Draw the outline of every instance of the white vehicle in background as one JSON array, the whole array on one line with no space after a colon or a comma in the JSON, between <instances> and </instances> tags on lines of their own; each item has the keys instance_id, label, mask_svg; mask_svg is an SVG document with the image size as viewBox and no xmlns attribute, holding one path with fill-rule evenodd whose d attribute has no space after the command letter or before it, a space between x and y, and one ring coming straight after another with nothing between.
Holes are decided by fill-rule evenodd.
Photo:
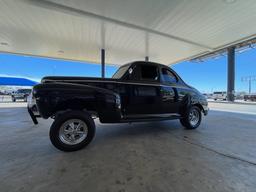
<instances>
[{"instance_id":1,"label":"white vehicle in background","mask_svg":"<svg viewBox=\"0 0 256 192\"><path fill-rule=\"evenodd\" d=\"M214 92L213 94L213 98L215 101L218 100L227 100L227 92L223 91L221 92Z\"/></svg>"}]
</instances>

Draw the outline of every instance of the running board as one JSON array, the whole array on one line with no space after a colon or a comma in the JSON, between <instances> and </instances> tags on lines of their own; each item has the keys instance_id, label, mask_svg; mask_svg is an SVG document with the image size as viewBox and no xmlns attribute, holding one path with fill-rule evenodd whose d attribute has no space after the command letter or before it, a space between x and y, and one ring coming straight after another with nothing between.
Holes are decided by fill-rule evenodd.
<instances>
[{"instance_id":1,"label":"running board","mask_svg":"<svg viewBox=\"0 0 256 192\"><path fill-rule=\"evenodd\" d=\"M162 117L164 116L148 116L150 115L144 116L139 115L137 116L127 116L120 120L121 123L139 122L158 121L171 120L177 119L181 119L182 117L180 115L176 114L174 115L166 116Z\"/></svg>"}]
</instances>

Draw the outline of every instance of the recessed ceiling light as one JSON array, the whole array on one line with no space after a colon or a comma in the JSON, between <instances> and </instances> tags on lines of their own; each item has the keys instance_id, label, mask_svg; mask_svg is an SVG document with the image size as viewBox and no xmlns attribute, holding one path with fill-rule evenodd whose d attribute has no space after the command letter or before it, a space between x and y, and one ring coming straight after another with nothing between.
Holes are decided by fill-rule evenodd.
<instances>
[{"instance_id":1,"label":"recessed ceiling light","mask_svg":"<svg viewBox=\"0 0 256 192\"><path fill-rule=\"evenodd\" d=\"M228 4L235 3L237 1L235 0L223 0L224 2Z\"/></svg>"},{"instance_id":2,"label":"recessed ceiling light","mask_svg":"<svg viewBox=\"0 0 256 192\"><path fill-rule=\"evenodd\" d=\"M1 42L0 45L6 46L10 45L6 42Z\"/></svg>"}]
</instances>

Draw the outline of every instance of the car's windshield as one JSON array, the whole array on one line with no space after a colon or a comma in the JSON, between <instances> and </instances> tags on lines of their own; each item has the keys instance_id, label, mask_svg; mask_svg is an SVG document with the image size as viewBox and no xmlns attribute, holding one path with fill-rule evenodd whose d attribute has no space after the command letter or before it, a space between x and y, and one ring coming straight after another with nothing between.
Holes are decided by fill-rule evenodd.
<instances>
[{"instance_id":1,"label":"car's windshield","mask_svg":"<svg viewBox=\"0 0 256 192\"><path fill-rule=\"evenodd\" d=\"M126 65L121 67L120 67L112 77L112 78L117 79L121 78L123 76L130 66L131 65Z\"/></svg>"}]
</instances>

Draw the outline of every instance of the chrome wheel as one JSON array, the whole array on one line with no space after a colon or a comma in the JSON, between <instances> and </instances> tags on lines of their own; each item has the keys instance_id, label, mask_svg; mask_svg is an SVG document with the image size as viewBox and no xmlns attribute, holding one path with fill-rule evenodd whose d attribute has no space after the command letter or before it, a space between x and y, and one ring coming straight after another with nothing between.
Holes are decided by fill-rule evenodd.
<instances>
[{"instance_id":1,"label":"chrome wheel","mask_svg":"<svg viewBox=\"0 0 256 192\"><path fill-rule=\"evenodd\" d=\"M195 126L199 123L200 119L200 113L199 115L200 112L198 110L194 109L192 109L189 114L189 121L191 125L191 126Z\"/></svg>"},{"instance_id":2,"label":"chrome wheel","mask_svg":"<svg viewBox=\"0 0 256 192\"><path fill-rule=\"evenodd\" d=\"M85 140L85 139L87 136L88 132L88 128L85 122L79 119L70 119L62 124L60 129L59 132L59 139L64 143L69 145L73 145L78 144Z\"/></svg>"}]
</instances>

